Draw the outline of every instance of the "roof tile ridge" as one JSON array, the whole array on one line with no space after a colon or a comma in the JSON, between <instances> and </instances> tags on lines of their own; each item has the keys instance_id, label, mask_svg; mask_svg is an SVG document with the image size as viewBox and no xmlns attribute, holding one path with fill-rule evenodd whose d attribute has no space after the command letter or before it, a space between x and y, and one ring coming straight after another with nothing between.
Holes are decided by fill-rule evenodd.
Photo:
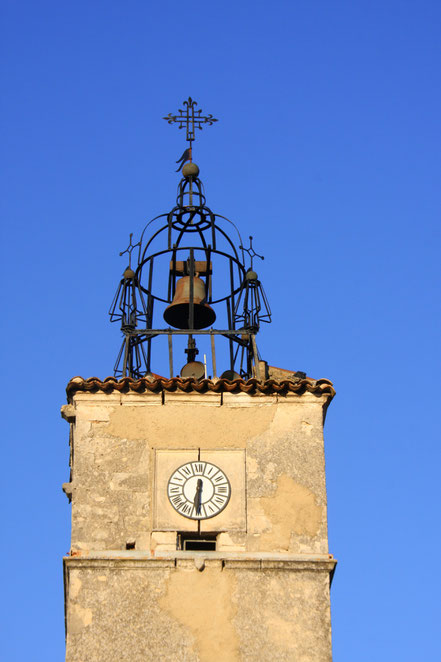
<instances>
[{"instance_id":1,"label":"roof tile ridge","mask_svg":"<svg viewBox=\"0 0 441 662\"><path fill-rule=\"evenodd\" d=\"M118 379L110 375L103 379L93 376L86 379L80 376L75 376L69 380L66 389L68 398L78 391L90 392L99 390L106 393L110 393L114 390L121 392L134 391L139 393L147 391L151 392L166 391L173 392L178 390L187 393L194 392L201 393L209 391L215 392L244 393L252 394L257 393L267 394L292 392L300 395L306 391L316 394L327 394L334 398L335 390L331 381L324 378L314 380L310 378L290 379L277 380L273 378L262 380L251 378L247 380L240 378L229 380L225 378L218 378L214 380L207 378L198 381L194 377L186 378L174 377L170 378L160 377L153 379L146 376L137 378L125 377Z\"/></svg>"}]
</instances>

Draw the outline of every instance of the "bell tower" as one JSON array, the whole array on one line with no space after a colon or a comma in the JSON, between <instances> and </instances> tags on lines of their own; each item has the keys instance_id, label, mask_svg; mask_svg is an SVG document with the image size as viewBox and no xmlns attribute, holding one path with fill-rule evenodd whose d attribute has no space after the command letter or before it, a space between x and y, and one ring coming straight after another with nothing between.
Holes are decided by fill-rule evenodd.
<instances>
[{"instance_id":1,"label":"bell tower","mask_svg":"<svg viewBox=\"0 0 441 662\"><path fill-rule=\"evenodd\" d=\"M199 662L274 662L281 661L328 662L332 659L329 588L336 562L328 550L323 428L326 411L335 391L327 379L316 380L299 371L272 367L260 356L256 340L262 323L271 322L271 311L253 262L258 258L251 236L246 248L236 225L208 208L199 169L192 159L195 131L218 121L211 115L204 116L190 97L178 113L163 118L186 129L188 146L178 161L181 174L175 207L147 223L138 240L122 252L128 260L110 309L110 321L119 323L123 338L112 376L104 379L75 377L67 385L68 403L61 412L70 425L71 477L62 487L72 504L71 552L64 560L67 662L145 662L149 660Z\"/></svg>"}]
</instances>

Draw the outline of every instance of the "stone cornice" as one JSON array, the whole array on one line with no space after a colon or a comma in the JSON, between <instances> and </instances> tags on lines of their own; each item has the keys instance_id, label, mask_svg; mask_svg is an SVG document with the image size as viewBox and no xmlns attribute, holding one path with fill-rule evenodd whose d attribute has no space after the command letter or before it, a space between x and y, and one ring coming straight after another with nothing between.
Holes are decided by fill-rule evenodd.
<instances>
[{"instance_id":1,"label":"stone cornice","mask_svg":"<svg viewBox=\"0 0 441 662\"><path fill-rule=\"evenodd\" d=\"M215 380L207 379L197 380L193 378L187 378L183 379L178 377L169 379L163 377L134 379L127 377L119 380L113 377L108 377L103 380L96 377L85 379L78 376L71 379L68 384L66 390L69 399L77 392L100 392L111 393L115 391L123 393L132 392L140 393L149 392L157 393L165 391L172 392L176 391L202 393L210 392L219 393L245 393L251 395L259 394L266 395L281 394L279 395L294 394L301 395L306 392L319 396L327 394L329 401L336 395L331 381L325 379L314 380L309 378L300 378L296 380L284 379L279 381L272 379L261 381L254 378L246 381L241 379L229 380L220 378Z\"/></svg>"},{"instance_id":2,"label":"stone cornice","mask_svg":"<svg viewBox=\"0 0 441 662\"><path fill-rule=\"evenodd\" d=\"M212 567L221 569L256 570L311 571L323 571L333 574L338 561L330 555L295 555L263 553L253 553L237 554L225 552L182 552L164 553L157 557L145 552L129 551L102 552L98 551L76 554L63 558L66 571L69 567L82 568L87 568L154 569L166 568L193 567L200 569L203 561L203 567Z\"/></svg>"}]
</instances>

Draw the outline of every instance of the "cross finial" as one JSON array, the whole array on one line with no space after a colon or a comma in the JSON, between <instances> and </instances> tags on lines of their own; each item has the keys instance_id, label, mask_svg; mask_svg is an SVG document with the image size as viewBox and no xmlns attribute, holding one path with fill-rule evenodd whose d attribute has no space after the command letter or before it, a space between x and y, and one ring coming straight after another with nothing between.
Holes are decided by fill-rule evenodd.
<instances>
[{"instance_id":1,"label":"cross finial","mask_svg":"<svg viewBox=\"0 0 441 662\"><path fill-rule=\"evenodd\" d=\"M197 102L190 97L182 103L186 108L178 110L179 115L174 115L170 113L164 118L169 124L175 123L179 123L179 130L186 126L186 139L190 144L190 150L193 141L195 140L195 129L203 130L202 124L206 124L210 126L218 120L211 115L202 116L202 109L195 110L195 106L197 106Z\"/></svg>"},{"instance_id":2,"label":"cross finial","mask_svg":"<svg viewBox=\"0 0 441 662\"><path fill-rule=\"evenodd\" d=\"M131 256L132 252L136 247L140 246L141 240L137 243L133 245L132 242L133 233L130 233L129 238L129 244L126 250L123 251L118 254L121 256L127 253L129 254L129 269L131 266Z\"/></svg>"},{"instance_id":3,"label":"cross finial","mask_svg":"<svg viewBox=\"0 0 441 662\"><path fill-rule=\"evenodd\" d=\"M239 248L248 254L250 258L251 264L251 271L253 268L253 260L256 256L257 257L263 260L264 260L264 256L257 254L252 244L253 240L253 236L249 236L250 244L249 248L245 248L243 245L239 246Z\"/></svg>"}]
</instances>

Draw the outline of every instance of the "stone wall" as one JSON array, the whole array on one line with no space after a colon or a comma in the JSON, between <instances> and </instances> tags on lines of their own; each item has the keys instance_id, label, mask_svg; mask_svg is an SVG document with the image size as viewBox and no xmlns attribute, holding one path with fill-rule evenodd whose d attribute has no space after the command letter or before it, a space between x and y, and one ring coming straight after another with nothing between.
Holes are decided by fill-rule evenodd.
<instances>
[{"instance_id":1,"label":"stone wall","mask_svg":"<svg viewBox=\"0 0 441 662\"><path fill-rule=\"evenodd\" d=\"M125 549L127 541L135 540L137 550L151 550L151 533L154 528L155 451L162 449L190 450L200 448L204 451L227 449L244 449L246 458L246 536L240 534L237 539L246 551L273 551L327 553L326 497L323 436L323 409L328 397L310 394L265 396L223 393L96 394L76 393L67 411L72 421L72 481L63 488L72 495L72 550Z\"/></svg>"},{"instance_id":2,"label":"stone wall","mask_svg":"<svg viewBox=\"0 0 441 662\"><path fill-rule=\"evenodd\" d=\"M61 412L71 425L71 481L63 486L72 501L72 552L64 559L67 620L67 662L143 662L154 660L269 662L292 660L298 662L327 662L331 661L329 594L330 575L336 563L328 553L323 428L324 411L330 395L309 393L281 395L161 392L157 393L76 393ZM165 451L171 454L204 453L211 461L220 453L236 486L235 498L220 515L201 523L201 530L218 532L216 553L176 551L176 531L197 530L197 523L175 514L183 523L166 522L169 505L162 491L159 469Z\"/></svg>"},{"instance_id":3,"label":"stone wall","mask_svg":"<svg viewBox=\"0 0 441 662\"><path fill-rule=\"evenodd\" d=\"M67 561L69 581L69 601L67 662L148 662L152 661L171 662L182 660L189 662L331 662L329 594L329 573L333 562L225 560L207 558L203 571L198 570L193 559L144 559L138 558L100 559L71 559Z\"/></svg>"}]
</instances>

